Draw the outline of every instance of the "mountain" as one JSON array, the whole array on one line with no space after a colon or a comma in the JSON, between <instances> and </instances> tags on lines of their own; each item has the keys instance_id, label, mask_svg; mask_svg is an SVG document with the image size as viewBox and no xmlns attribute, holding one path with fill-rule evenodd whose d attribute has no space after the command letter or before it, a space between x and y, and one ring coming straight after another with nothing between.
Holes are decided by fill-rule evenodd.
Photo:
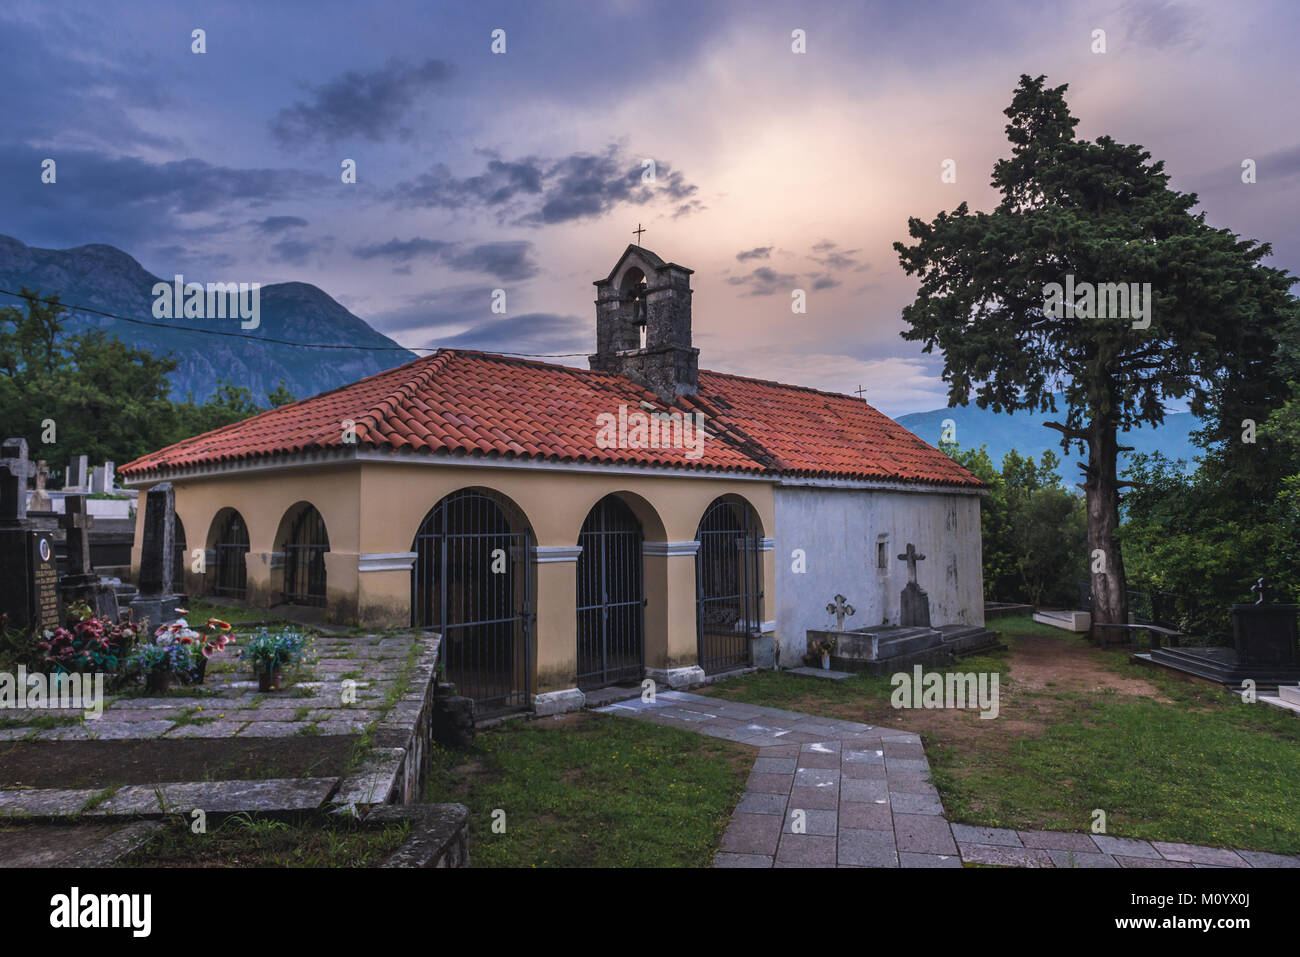
<instances>
[{"instance_id":1,"label":"mountain","mask_svg":"<svg viewBox=\"0 0 1300 957\"><path fill-rule=\"evenodd\" d=\"M256 329L241 330L239 319L154 319L152 286L161 280L144 269L132 256L110 245L95 244L60 250L30 247L16 239L0 235L0 288L18 292L23 285L45 296L59 294L61 301L133 318L169 324L166 328L134 324L73 310L64 316L66 332L103 329L129 344L156 354L171 354L180 364L171 377L174 398L182 399L191 391L199 402L209 398L221 378L250 389L255 401L265 402L264 394L283 380L297 399L351 382L416 358L407 350L374 352L350 349L309 349L260 341L257 337L349 346L395 348L396 343L376 331L314 285L295 281L260 287L260 324ZM229 336L206 335L188 330L205 328L237 333ZM0 295L0 305L26 306L22 300ZM216 280L221 277L186 276L185 282Z\"/></svg>"},{"instance_id":2,"label":"mountain","mask_svg":"<svg viewBox=\"0 0 1300 957\"><path fill-rule=\"evenodd\" d=\"M1014 448L1018 453L1038 458L1049 448L1064 462L1059 472L1068 485L1076 483L1081 473L1074 463L1087 460L1073 448L1069 454L1062 453L1059 433L1042 425L1043 421L1061 421L1062 413L1020 411L1012 413L997 413L971 405L903 415L896 421L930 444L938 444L945 420L950 419L955 423L957 444L963 448L976 448L986 445L995 466L999 466L1006 452ZM1134 453L1124 453L1123 458L1131 454L1161 452L1171 459L1183 459L1191 469L1200 450L1191 443L1190 433L1198 427L1198 420L1189 412L1167 414L1162 425L1153 428L1148 426L1125 433L1121 444L1134 446ZM1065 406L1058 401L1058 410Z\"/></svg>"}]
</instances>

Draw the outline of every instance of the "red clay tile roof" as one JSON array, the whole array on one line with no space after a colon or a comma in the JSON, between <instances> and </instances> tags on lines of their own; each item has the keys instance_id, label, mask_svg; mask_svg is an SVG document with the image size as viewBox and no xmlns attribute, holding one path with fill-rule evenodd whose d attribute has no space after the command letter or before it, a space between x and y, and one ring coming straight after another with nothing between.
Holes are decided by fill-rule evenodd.
<instances>
[{"instance_id":1,"label":"red clay tile roof","mask_svg":"<svg viewBox=\"0 0 1300 957\"><path fill-rule=\"evenodd\" d=\"M688 458L689 448L600 448L597 442L598 415L619 411L670 411L656 396L620 375L476 352L443 349L433 355L183 441L122 466L118 473L129 478L177 468L250 461L269 456L345 447L343 422L354 422L357 446L427 453L720 470L766 474L915 481L978 487L979 481L959 465L859 399L779 383L705 371L699 373L699 394L678 400L676 411L703 411L708 437L698 458Z\"/></svg>"}]
</instances>

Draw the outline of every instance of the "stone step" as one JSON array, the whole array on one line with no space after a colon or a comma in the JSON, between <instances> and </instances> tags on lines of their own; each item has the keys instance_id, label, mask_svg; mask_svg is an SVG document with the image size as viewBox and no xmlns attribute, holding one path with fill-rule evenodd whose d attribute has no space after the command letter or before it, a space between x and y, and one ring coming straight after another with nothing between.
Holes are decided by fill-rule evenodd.
<instances>
[{"instance_id":1,"label":"stone step","mask_svg":"<svg viewBox=\"0 0 1300 957\"><path fill-rule=\"evenodd\" d=\"M1283 700L1295 705L1300 706L1300 685L1291 686L1289 685L1280 685L1278 689L1278 696Z\"/></svg>"},{"instance_id":2,"label":"stone step","mask_svg":"<svg viewBox=\"0 0 1300 957\"><path fill-rule=\"evenodd\" d=\"M1295 702L1284 698L1265 695L1259 695L1258 701L1286 710L1288 710L1300 715L1300 703Z\"/></svg>"},{"instance_id":3,"label":"stone step","mask_svg":"<svg viewBox=\"0 0 1300 957\"><path fill-rule=\"evenodd\" d=\"M1034 613L1033 618L1035 622L1075 633L1081 633L1089 631L1091 624L1091 618L1089 613L1084 611L1040 611Z\"/></svg>"}]
</instances>

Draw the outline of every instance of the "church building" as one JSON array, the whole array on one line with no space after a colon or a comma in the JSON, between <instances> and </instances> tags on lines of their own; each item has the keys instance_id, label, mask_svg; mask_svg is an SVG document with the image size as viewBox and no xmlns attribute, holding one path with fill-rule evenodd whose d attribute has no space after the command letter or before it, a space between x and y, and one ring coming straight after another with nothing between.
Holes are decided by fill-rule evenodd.
<instances>
[{"instance_id":1,"label":"church building","mask_svg":"<svg viewBox=\"0 0 1300 957\"><path fill-rule=\"evenodd\" d=\"M699 350L692 346L691 271L632 244L596 287L596 349L588 370L474 351L447 350L150 453L118 470L126 485L143 491L164 480L174 486L178 541L185 540L184 591L262 606L313 605L326 620L369 627L416 626L441 632L447 675L488 714L527 709L553 713L582 706L584 691L646 677L679 688L734 669L802 665L809 631L834 626L826 605L842 594L857 609L845 628L897 623L909 564L897 558L910 544L926 558L915 570L936 624L983 625L979 480L949 458L856 397L697 368Z\"/></svg>"}]
</instances>

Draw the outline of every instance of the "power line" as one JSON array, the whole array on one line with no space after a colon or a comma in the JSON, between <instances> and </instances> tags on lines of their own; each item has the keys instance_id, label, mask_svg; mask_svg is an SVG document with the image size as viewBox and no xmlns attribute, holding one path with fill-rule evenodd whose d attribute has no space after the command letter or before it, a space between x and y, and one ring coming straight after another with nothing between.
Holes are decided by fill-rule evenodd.
<instances>
[{"instance_id":1,"label":"power line","mask_svg":"<svg viewBox=\"0 0 1300 957\"><path fill-rule=\"evenodd\" d=\"M70 312L82 312L138 325L170 329L179 332L239 338L246 341L262 342L304 348L327 349L342 349L356 351L385 351L436 352L441 347L409 347L397 345L389 347L351 345L332 343L306 343L261 336L252 336L239 332L195 328L167 323L124 316L80 305L60 301L55 297L43 298L0 288L0 293L28 301L60 305ZM570 358L585 357L587 353L551 354L535 354L503 351L496 354L526 358Z\"/></svg>"}]
</instances>

